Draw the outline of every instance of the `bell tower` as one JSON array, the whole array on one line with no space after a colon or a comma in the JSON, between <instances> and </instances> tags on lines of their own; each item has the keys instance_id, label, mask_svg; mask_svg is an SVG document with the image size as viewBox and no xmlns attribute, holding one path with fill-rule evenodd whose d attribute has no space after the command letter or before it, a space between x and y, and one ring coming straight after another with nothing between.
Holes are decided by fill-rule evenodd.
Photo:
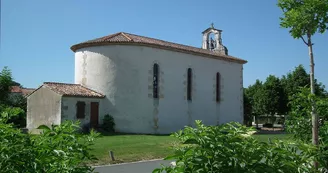
<instances>
[{"instance_id":1,"label":"bell tower","mask_svg":"<svg viewBox=\"0 0 328 173\"><path fill-rule=\"evenodd\" d=\"M203 36L203 40L202 47L204 49L206 49L219 53L219 54L228 55L228 49L222 44L222 40L221 36L222 30L221 30L214 28L214 24L212 22L211 26L202 32ZM209 36L214 35L214 38Z\"/></svg>"}]
</instances>

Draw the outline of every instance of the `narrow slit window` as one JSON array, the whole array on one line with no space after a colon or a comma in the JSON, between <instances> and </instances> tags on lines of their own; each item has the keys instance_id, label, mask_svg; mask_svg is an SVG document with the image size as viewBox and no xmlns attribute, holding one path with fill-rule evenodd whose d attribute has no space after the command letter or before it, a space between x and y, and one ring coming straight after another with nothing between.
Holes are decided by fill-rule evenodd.
<instances>
[{"instance_id":1,"label":"narrow slit window","mask_svg":"<svg viewBox=\"0 0 328 173\"><path fill-rule=\"evenodd\" d=\"M190 100L191 102L192 98L192 69L190 68L188 68L187 75L187 100Z\"/></svg>"},{"instance_id":2,"label":"narrow slit window","mask_svg":"<svg viewBox=\"0 0 328 173\"><path fill-rule=\"evenodd\" d=\"M218 71L216 74L216 102L220 102L220 74Z\"/></svg>"},{"instance_id":3,"label":"narrow slit window","mask_svg":"<svg viewBox=\"0 0 328 173\"><path fill-rule=\"evenodd\" d=\"M159 96L159 83L158 85L159 81L159 66L156 62L153 67L153 98L158 98Z\"/></svg>"},{"instance_id":4,"label":"narrow slit window","mask_svg":"<svg viewBox=\"0 0 328 173\"><path fill-rule=\"evenodd\" d=\"M85 102L81 101L78 101L76 104L76 117L79 119L81 119L85 118Z\"/></svg>"}]
</instances>

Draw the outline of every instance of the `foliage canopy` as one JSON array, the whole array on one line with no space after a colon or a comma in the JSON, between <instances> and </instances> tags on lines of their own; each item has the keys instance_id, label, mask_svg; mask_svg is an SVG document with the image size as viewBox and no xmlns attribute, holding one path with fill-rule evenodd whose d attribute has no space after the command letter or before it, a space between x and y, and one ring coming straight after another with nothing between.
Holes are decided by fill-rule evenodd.
<instances>
[{"instance_id":1,"label":"foliage canopy","mask_svg":"<svg viewBox=\"0 0 328 173\"><path fill-rule=\"evenodd\" d=\"M281 141L275 141L271 143L259 142L251 136L255 132L253 128L248 128L237 123L230 123L218 126L206 126L201 123L201 121L196 121L196 128L188 127L172 135L180 139L180 144L174 147L175 151L175 154L166 158L168 160L174 159L176 162L175 166L162 167L154 170L153 173L157 173L165 171L169 173L190 173L194 172L203 173L214 173L218 172L227 173L233 172L256 173L283 173L312 172L311 160L315 157L314 152L316 148L310 145L299 143L285 143Z\"/></svg>"}]
</instances>

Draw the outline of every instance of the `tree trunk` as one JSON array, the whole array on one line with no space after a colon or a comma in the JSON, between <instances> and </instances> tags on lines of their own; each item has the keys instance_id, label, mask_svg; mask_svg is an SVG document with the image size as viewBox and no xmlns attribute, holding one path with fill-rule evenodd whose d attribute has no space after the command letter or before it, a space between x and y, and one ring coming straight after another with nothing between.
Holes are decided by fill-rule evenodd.
<instances>
[{"instance_id":1,"label":"tree trunk","mask_svg":"<svg viewBox=\"0 0 328 173\"><path fill-rule=\"evenodd\" d=\"M308 41L308 45L310 61L310 80L311 90L311 94L315 94L314 69L314 60L312 47L311 34L307 34ZM315 105L314 101L312 101L312 109L311 113L312 119L312 143L317 146L319 145L318 140L318 115L316 114ZM318 168L318 162L314 162L315 169L316 168Z\"/></svg>"}]
</instances>

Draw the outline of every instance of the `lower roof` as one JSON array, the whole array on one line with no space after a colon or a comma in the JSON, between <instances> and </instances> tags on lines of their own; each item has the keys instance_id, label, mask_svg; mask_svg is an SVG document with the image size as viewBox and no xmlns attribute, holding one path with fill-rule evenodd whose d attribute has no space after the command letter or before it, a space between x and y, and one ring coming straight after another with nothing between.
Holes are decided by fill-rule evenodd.
<instances>
[{"instance_id":1,"label":"lower roof","mask_svg":"<svg viewBox=\"0 0 328 173\"><path fill-rule=\"evenodd\" d=\"M87 97L102 98L106 96L102 94L86 87L79 84L57 83L59 82L44 82L40 87L32 92L29 96L33 94L35 92L42 87L45 87L53 91L58 94L63 96L78 97Z\"/></svg>"}]
</instances>

